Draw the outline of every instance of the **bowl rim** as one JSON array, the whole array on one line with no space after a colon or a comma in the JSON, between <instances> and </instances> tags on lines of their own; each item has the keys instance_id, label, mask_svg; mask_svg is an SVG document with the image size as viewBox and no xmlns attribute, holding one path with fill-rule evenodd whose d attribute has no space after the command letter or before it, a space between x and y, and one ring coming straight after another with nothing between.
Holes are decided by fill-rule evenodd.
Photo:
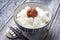
<instances>
[{"instance_id":1,"label":"bowl rim","mask_svg":"<svg viewBox=\"0 0 60 40\"><path fill-rule=\"evenodd\" d=\"M14 11L14 13L13 18L16 23L17 24L21 26L23 28L32 30L33 29L37 30L38 29L44 28L46 26L50 24L52 17L52 13L48 7L41 3L37 2L28 2L24 3L18 6ZM20 7L21 5L28 4L29 3L34 3L44 5L45 8L46 6L47 10L48 8L51 13L51 18L49 22L43 27L39 28L27 28L20 25L16 20L16 14L18 13L15 13L16 9Z\"/></svg>"}]
</instances>

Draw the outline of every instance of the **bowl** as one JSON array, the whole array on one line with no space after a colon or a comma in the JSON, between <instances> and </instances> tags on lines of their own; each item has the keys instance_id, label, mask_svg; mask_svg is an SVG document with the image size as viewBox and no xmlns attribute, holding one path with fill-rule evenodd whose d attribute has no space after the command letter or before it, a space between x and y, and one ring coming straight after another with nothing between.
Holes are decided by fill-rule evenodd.
<instances>
[{"instance_id":1,"label":"bowl","mask_svg":"<svg viewBox=\"0 0 60 40\"><path fill-rule=\"evenodd\" d=\"M25 3L21 5L20 5L15 9L14 14L14 20L18 27L23 31L31 33L40 32L44 32L42 31L46 30L47 26L49 25L51 20L47 23L48 24L43 27L35 29L26 28L20 25L18 21L16 20L16 16L18 12L19 12L27 6L33 7L37 7L37 6L49 12L49 14L52 14L48 7L43 4L35 2L28 2L26 3ZM52 16L51 15L51 17L52 17Z\"/></svg>"}]
</instances>

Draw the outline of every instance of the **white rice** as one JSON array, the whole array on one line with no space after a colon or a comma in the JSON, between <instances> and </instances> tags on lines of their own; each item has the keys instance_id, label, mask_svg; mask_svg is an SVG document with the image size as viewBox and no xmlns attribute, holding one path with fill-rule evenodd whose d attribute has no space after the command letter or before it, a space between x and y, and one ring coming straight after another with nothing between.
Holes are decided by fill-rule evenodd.
<instances>
[{"instance_id":1,"label":"white rice","mask_svg":"<svg viewBox=\"0 0 60 40\"><path fill-rule=\"evenodd\" d=\"M23 8L17 15L17 16L16 20L20 23L20 25L26 28L34 29L44 27L47 23L45 22L49 22L51 18L51 16L48 11L44 11L44 10L38 7L34 8L38 11L38 16L33 19L34 18L28 18L27 15L27 9L31 8L28 6L26 6L24 10ZM47 16L48 13L49 16Z\"/></svg>"}]
</instances>

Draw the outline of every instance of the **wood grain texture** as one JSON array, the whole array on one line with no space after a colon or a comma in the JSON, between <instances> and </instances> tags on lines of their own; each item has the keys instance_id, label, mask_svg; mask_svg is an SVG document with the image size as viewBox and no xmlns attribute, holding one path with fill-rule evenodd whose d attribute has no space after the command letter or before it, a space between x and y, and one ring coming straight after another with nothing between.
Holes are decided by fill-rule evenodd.
<instances>
[{"instance_id":1,"label":"wood grain texture","mask_svg":"<svg viewBox=\"0 0 60 40\"><path fill-rule=\"evenodd\" d=\"M56 16L54 21L51 27L47 36L47 40L60 40L60 7L57 15L58 16Z\"/></svg>"},{"instance_id":2,"label":"wood grain texture","mask_svg":"<svg viewBox=\"0 0 60 40\"><path fill-rule=\"evenodd\" d=\"M7 28L9 28L7 26L11 24L12 25L15 26L14 22L13 22L13 19L10 19L12 16L13 15L13 12L14 10L18 5L20 5L21 2L22 2L21 0L20 1L19 0L15 0L13 1L13 0L0 0L0 30L2 31L0 32L0 36L2 36L2 35L6 31ZM49 33L47 34L46 40L60 40L60 7L57 15L56 18L54 19L53 25L51 26L51 28L50 28ZM46 5L46 6L48 6L50 10L53 12L54 14L56 10L60 1L60 0L29 0L25 2L40 2ZM10 21L8 21L9 19ZM4 26L4 25L6 25ZM8 23L7 22L8 22ZM7 23L7 24L6 23ZM4 28L3 27L4 27ZM3 29L2 28L3 28ZM2 30L1 29L2 29Z\"/></svg>"},{"instance_id":3,"label":"wood grain texture","mask_svg":"<svg viewBox=\"0 0 60 40\"><path fill-rule=\"evenodd\" d=\"M25 1L25 0L22 1L22 0L19 1L19 0L15 0L14 2L13 0L0 0L0 31L8 21L11 17L13 15L13 12L14 10L17 6L24 2L23 1ZM54 0L52 1L52 0L28 0L26 2L39 2L43 4L44 4L49 7L53 11L56 10L57 7L59 2L58 0L56 1L56 0ZM56 4L57 4L57 5ZM56 5L56 6L55 6ZM51 8L52 7L52 8Z\"/></svg>"},{"instance_id":4,"label":"wood grain texture","mask_svg":"<svg viewBox=\"0 0 60 40\"><path fill-rule=\"evenodd\" d=\"M2 7L0 7L0 31L8 21L12 17L14 9L19 5L24 2L22 0L20 1L19 0L15 0L15 1L14 0L1 0L0 4L1 3L1 5L0 6L2 6ZM4 2L1 1L5 1L6 3L5 5ZM8 1L8 2L7 2ZM4 4L4 5L3 4Z\"/></svg>"}]
</instances>

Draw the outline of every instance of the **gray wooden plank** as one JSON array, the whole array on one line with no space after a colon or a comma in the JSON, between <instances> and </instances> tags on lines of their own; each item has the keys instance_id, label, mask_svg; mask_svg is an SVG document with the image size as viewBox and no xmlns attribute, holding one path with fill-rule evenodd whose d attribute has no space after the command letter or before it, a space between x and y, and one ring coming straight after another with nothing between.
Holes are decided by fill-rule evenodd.
<instances>
[{"instance_id":1,"label":"gray wooden plank","mask_svg":"<svg viewBox=\"0 0 60 40\"><path fill-rule=\"evenodd\" d=\"M14 0L9 0L7 4L5 5L6 6L1 9L0 10L0 30L1 30L11 17L13 14L14 9L19 5L24 2L21 0L22 1L17 0L13 1ZM6 1L7 1L8 0L6 0Z\"/></svg>"},{"instance_id":2,"label":"gray wooden plank","mask_svg":"<svg viewBox=\"0 0 60 40\"><path fill-rule=\"evenodd\" d=\"M10 2L10 4L6 5L6 7L5 7L0 11L1 14L0 14L0 24L1 26L0 27L2 27L9 19L10 16L13 15L13 12L16 6L18 6L20 4L20 2L18 2L17 0L13 1L12 0L9 1ZM55 8L57 8L59 2L58 0L56 1L56 0L54 0L51 2L51 1L47 0L47 2L46 1L40 0L40 2L44 3L45 5L48 5L48 7L54 12L57 10ZM51 32L49 32L50 35L49 36L50 37L50 40L58 40L60 36L58 36L57 30L60 30L58 28L56 29L56 26L55 27L53 25L51 29ZM3 29L2 33L3 33L3 31L6 31ZM55 33L54 32L53 30L55 30ZM51 4L48 4L50 2ZM54 24L54 25L57 25L57 24ZM3 16L2 14L4 14ZM6 26L4 26L6 28ZM54 3L52 4L52 3ZM51 7L53 7L51 8ZM3 12L3 11L5 11ZM57 22L57 23L59 23ZM52 29L52 28L54 28ZM53 34L51 35L51 34ZM55 35L55 34L57 34ZM12 1L12 2L11 1ZM36 1L35 1L36 2ZM39 1L38 2L39 2ZM45 2L45 3L44 2ZM48 3L47 2L48 2ZM55 6L56 5L56 6ZM54 10L55 10L55 11ZM59 18L58 18L59 19ZM58 20L59 21L59 20ZM11 22L10 22L11 23ZM7 24L8 25L8 24ZM55 29L56 29L56 30ZM51 36L51 37L50 36ZM55 36L55 37L54 36ZM54 38L53 37L54 37ZM57 37L57 38L56 38Z\"/></svg>"},{"instance_id":3,"label":"gray wooden plank","mask_svg":"<svg viewBox=\"0 0 60 40\"><path fill-rule=\"evenodd\" d=\"M7 4L9 0L0 0L0 9Z\"/></svg>"},{"instance_id":4,"label":"gray wooden plank","mask_svg":"<svg viewBox=\"0 0 60 40\"><path fill-rule=\"evenodd\" d=\"M9 19L10 19L10 18L13 15L14 8L16 8L17 5L19 5L22 2L22 0L19 1L15 0L14 2L13 0L9 0L6 6L6 4L5 7L0 10L0 26L1 28L0 29L2 29L2 28L6 24L6 22L8 22ZM46 5L46 6L53 7L48 5L50 5L50 3L53 5L58 3L58 0L57 1L55 0L55 1L53 1L54 2L54 4L51 3L52 0L34 0L32 1L32 0L29 0L29 2L40 2ZM56 2L55 2L56 1ZM52 9L53 10L53 9ZM55 10L55 9L54 10ZM2 15L3 14L3 15Z\"/></svg>"},{"instance_id":5,"label":"gray wooden plank","mask_svg":"<svg viewBox=\"0 0 60 40\"><path fill-rule=\"evenodd\" d=\"M53 23L49 31L48 35L47 40L60 40L60 7L57 15L56 18L55 18Z\"/></svg>"},{"instance_id":6,"label":"gray wooden plank","mask_svg":"<svg viewBox=\"0 0 60 40\"><path fill-rule=\"evenodd\" d=\"M0 31L6 23L10 18L13 15L14 8L16 8L16 6L22 3L22 0L19 1L19 0L15 0L14 2L13 0L8 0L7 4L0 9ZM43 0L37 0L39 2L40 1L40 2L45 4L48 5L48 2L50 2L49 0L47 1L45 0L44 2ZM36 2L36 0L34 0L32 1L32 0L29 0L29 2L33 2L33 1ZM5 1L5 0L2 0L2 1ZM7 0L6 1L7 1ZM2 2L1 3L2 3Z\"/></svg>"}]
</instances>

